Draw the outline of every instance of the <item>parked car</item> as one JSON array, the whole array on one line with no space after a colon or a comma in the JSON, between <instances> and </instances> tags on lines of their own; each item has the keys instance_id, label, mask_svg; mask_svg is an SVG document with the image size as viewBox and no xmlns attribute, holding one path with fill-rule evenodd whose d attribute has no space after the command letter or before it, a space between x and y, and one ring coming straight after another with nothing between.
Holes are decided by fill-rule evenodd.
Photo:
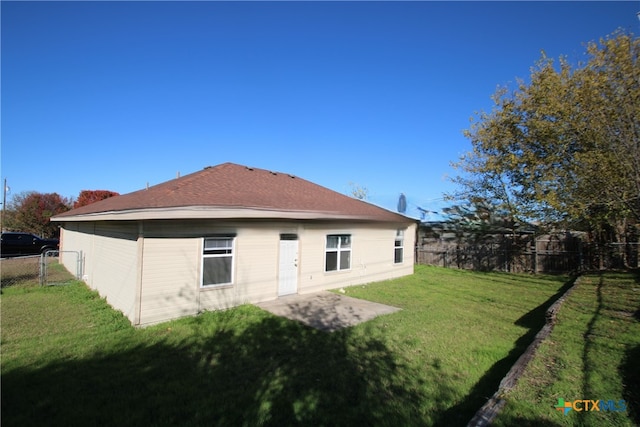
<instances>
[{"instance_id":1,"label":"parked car","mask_svg":"<svg viewBox=\"0 0 640 427\"><path fill-rule=\"evenodd\" d=\"M1 235L0 257L27 255L34 255L41 254L49 250L58 250L59 246L59 239L44 239L31 233L19 232L3 232Z\"/></svg>"}]
</instances>

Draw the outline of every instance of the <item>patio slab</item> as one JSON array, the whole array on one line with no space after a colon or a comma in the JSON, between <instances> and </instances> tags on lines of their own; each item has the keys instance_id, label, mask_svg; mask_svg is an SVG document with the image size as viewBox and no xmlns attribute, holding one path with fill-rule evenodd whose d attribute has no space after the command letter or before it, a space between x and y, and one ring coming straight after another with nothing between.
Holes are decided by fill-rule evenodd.
<instances>
[{"instance_id":1,"label":"patio slab","mask_svg":"<svg viewBox=\"0 0 640 427\"><path fill-rule=\"evenodd\" d=\"M286 296L274 300L256 304L259 307L270 312L275 315L298 321L317 329L330 332L347 327L353 326L372 319L378 316L393 313L400 310L399 308L337 294L326 291L316 293Z\"/></svg>"}]
</instances>

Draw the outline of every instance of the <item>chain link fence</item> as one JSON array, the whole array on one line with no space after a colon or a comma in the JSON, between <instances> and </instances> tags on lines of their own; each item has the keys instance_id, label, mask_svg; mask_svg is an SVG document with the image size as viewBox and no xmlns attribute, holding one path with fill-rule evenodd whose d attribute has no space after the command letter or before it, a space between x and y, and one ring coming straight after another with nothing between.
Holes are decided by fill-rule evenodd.
<instances>
[{"instance_id":1,"label":"chain link fence","mask_svg":"<svg viewBox=\"0 0 640 427\"><path fill-rule=\"evenodd\" d=\"M70 273L59 261L60 251L48 251L41 255L6 258L0 259L0 287L5 287L25 284L48 285L64 284L81 277L81 252L65 251L65 256L75 257L75 261L76 271Z\"/></svg>"},{"instance_id":2,"label":"chain link fence","mask_svg":"<svg viewBox=\"0 0 640 427\"><path fill-rule=\"evenodd\" d=\"M3 258L0 262L0 269L1 283L0 285L2 288L19 284L32 282L39 283L40 273L40 255L36 255L32 256L28 256L11 258Z\"/></svg>"}]
</instances>

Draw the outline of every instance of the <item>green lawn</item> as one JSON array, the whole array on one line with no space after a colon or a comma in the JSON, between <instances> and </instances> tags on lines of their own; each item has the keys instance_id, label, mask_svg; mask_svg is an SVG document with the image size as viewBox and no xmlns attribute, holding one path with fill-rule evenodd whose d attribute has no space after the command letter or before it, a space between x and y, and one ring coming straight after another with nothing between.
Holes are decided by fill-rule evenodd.
<instances>
[{"instance_id":1,"label":"green lawn","mask_svg":"<svg viewBox=\"0 0 640 427\"><path fill-rule=\"evenodd\" d=\"M2 421L4 425L218 425L222 426L291 425L335 426L369 425L392 426L465 425L497 387L498 383L543 325L545 309L569 286L567 277L476 273L417 265L415 275L395 280L345 289L348 295L394 305L404 310L333 334L317 331L248 305L222 312L213 312L137 330L81 282L56 287L15 286L2 289Z\"/></svg>"},{"instance_id":2,"label":"green lawn","mask_svg":"<svg viewBox=\"0 0 640 427\"><path fill-rule=\"evenodd\" d=\"M517 385L506 397L507 405L494 424L500 426L557 426L629 426L640 425L640 274L606 273L602 275L591 275L580 278L579 284L560 310L557 323L551 335L540 347L536 356ZM613 401L616 409L627 409L623 411L584 411L569 410L566 415L554 408L558 403L558 398L570 403L578 400ZM581 402L577 404L578 409L590 408L594 404Z\"/></svg>"}]
</instances>

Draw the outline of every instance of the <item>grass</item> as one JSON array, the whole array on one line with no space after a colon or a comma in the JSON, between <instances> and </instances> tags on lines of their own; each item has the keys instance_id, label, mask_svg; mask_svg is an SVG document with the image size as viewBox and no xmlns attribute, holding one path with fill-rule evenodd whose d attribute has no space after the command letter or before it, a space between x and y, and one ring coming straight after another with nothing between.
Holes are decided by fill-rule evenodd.
<instances>
[{"instance_id":1,"label":"grass","mask_svg":"<svg viewBox=\"0 0 640 427\"><path fill-rule=\"evenodd\" d=\"M640 275L617 273L605 273L601 275L582 276L576 289L565 303L558 315L558 321L550 337L540 347L536 357L516 386L506 397L507 405L494 424L499 426L526 425L547 426L640 426ZM566 415L553 409L560 398L570 402L580 399L614 401L620 410L619 400L625 400L626 411L569 411ZM586 406L580 403L578 408Z\"/></svg>"},{"instance_id":2,"label":"grass","mask_svg":"<svg viewBox=\"0 0 640 427\"><path fill-rule=\"evenodd\" d=\"M326 333L274 316L251 305L169 322L144 329L133 329L128 321L80 282L55 287L17 286L2 289L2 417L4 425L235 425L394 426L465 425L497 387L498 383L543 325L545 309L568 287L568 278L469 272L417 265L414 276L345 289L348 295L398 306L404 310L342 331Z\"/></svg>"}]
</instances>

